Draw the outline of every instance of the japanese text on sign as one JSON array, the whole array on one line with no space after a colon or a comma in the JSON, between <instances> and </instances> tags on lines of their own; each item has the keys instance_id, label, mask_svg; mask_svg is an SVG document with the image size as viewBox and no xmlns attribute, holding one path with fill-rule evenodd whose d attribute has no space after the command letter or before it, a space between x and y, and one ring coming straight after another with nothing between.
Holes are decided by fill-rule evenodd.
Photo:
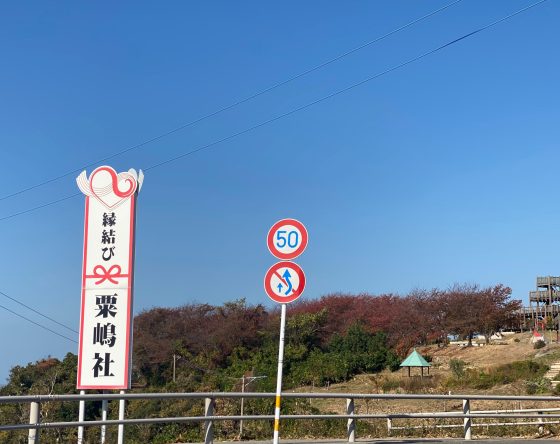
<instances>
[{"instance_id":1,"label":"japanese text on sign","mask_svg":"<svg viewBox=\"0 0 560 444\"><path fill-rule=\"evenodd\" d=\"M88 180L84 171L78 178L77 182L80 189L86 196L86 203L80 334L78 364L78 389L119 389L130 388L132 313L132 299L135 205L137 193L142 181L142 172L139 176L134 170L117 174L111 167L100 167L93 171Z\"/></svg>"}]
</instances>

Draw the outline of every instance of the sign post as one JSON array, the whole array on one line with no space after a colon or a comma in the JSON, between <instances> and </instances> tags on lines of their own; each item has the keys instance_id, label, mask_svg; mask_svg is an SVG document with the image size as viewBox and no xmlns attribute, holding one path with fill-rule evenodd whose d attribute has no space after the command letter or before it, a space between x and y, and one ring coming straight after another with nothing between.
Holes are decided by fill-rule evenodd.
<instances>
[{"instance_id":1,"label":"sign post","mask_svg":"<svg viewBox=\"0 0 560 444\"><path fill-rule=\"evenodd\" d=\"M136 198L143 181L143 173L131 169L127 172L118 173L109 166L95 168L88 178L84 170L76 180L79 188L85 196L85 218L80 327L78 361L77 389L114 390L129 389L131 381L133 278Z\"/></svg>"},{"instance_id":2,"label":"sign post","mask_svg":"<svg viewBox=\"0 0 560 444\"><path fill-rule=\"evenodd\" d=\"M283 374L283 363L284 351L285 333L286 311L286 305L284 302L281 306L281 321L280 328L279 351L278 359L277 378L275 405L273 444L278 444L279 442L280 409L281 403L282 378Z\"/></svg>"},{"instance_id":3,"label":"sign post","mask_svg":"<svg viewBox=\"0 0 560 444\"><path fill-rule=\"evenodd\" d=\"M304 252L307 245L308 235L306 228L302 223L294 219L283 219L274 224L269 231L267 237L267 246L272 254L283 261L275 264L266 272L264 282L265 291L272 300L281 304L281 315L278 362L274 422L274 429L273 444L279 444L279 433L281 398L284 351L286 315L286 306L300 297L305 287L305 275L300 266L290 261Z\"/></svg>"}]
</instances>

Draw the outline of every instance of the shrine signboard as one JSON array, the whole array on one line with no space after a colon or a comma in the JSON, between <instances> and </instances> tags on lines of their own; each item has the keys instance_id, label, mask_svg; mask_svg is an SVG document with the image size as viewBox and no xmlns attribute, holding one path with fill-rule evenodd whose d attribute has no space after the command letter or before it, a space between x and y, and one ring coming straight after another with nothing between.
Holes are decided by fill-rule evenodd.
<instances>
[{"instance_id":1,"label":"shrine signboard","mask_svg":"<svg viewBox=\"0 0 560 444\"><path fill-rule=\"evenodd\" d=\"M94 170L88 178L84 170L77 179L78 186L85 195L85 217L80 326L77 385L77 389L130 389L132 341L133 277L136 198L143 181L143 173L131 170L117 174L112 167L103 166Z\"/></svg>"}]
</instances>

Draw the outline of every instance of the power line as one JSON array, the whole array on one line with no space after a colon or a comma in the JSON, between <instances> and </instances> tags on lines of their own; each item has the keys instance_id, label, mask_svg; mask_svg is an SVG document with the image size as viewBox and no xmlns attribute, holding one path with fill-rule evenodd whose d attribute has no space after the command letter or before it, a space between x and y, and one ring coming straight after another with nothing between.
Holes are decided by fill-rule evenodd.
<instances>
[{"instance_id":1,"label":"power line","mask_svg":"<svg viewBox=\"0 0 560 444\"><path fill-rule=\"evenodd\" d=\"M71 195L70 195L44 204L14 213L4 217L0 218L0 221L2 221L16 217L25 214L59 203L70 199L78 196L83 194L79 193L76 193Z\"/></svg>"},{"instance_id":2,"label":"power line","mask_svg":"<svg viewBox=\"0 0 560 444\"><path fill-rule=\"evenodd\" d=\"M1 291L0 290L0 295L1 295L32 311L37 314L46 319L52 322L57 324L62 327L74 333L78 334L78 332L70 327L44 314L25 304Z\"/></svg>"},{"instance_id":3,"label":"power line","mask_svg":"<svg viewBox=\"0 0 560 444\"><path fill-rule=\"evenodd\" d=\"M453 40L413 58L385 70L368 78L320 98L287 112L228 136L179 155L168 159L143 169L146 171L157 168L164 165L178 160L250 132L269 124L316 105L338 95L342 94L389 73L397 70L442 50L472 36L495 26L547 1L548 0L541 0L537 2L518 10L487 25ZM1 221L34 211L69 199L81 195L78 193L48 203L0 218Z\"/></svg>"},{"instance_id":4,"label":"power line","mask_svg":"<svg viewBox=\"0 0 560 444\"><path fill-rule=\"evenodd\" d=\"M1 308L11 313L16 316L25 320L51 333L75 343L79 343L77 341L57 332L49 328L30 319L22 315L17 313L6 307L2 305L0 305L0 309Z\"/></svg>"},{"instance_id":5,"label":"power line","mask_svg":"<svg viewBox=\"0 0 560 444\"><path fill-rule=\"evenodd\" d=\"M89 163L78 169L72 170L52 178L20 190L4 196L0 197L0 201L11 198L59 180L93 166L137 149L171 135L205 120L227 111L287 84L325 67L333 63L389 37L441 12L462 1L463 0L456 0L448 4L391 31L381 36L352 49L298 74L255 93L249 96L189 122L154 137L105 157Z\"/></svg>"},{"instance_id":6,"label":"power line","mask_svg":"<svg viewBox=\"0 0 560 444\"><path fill-rule=\"evenodd\" d=\"M144 169L146 171L153 169L216 145L252 131L298 112L304 110L338 95L342 94L389 73L404 67L459 42L476 34L484 31L525 11L526 11L548 0L541 0L537 2L489 24L424 53L363 80L294 109L253 126L203 146L153 165Z\"/></svg>"}]
</instances>

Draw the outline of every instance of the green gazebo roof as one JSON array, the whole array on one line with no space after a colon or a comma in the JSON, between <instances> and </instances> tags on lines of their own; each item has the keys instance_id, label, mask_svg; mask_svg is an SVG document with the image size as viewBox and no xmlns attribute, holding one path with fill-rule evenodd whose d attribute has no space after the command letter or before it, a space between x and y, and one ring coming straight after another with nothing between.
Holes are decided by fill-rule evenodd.
<instances>
[{"instance_id":1,"label":"green gazebo roof","mask_svg":"<svg viewBox=\"0 0 560 444\"><path fill-rule=\"evenodd\" d=\"M416 349L414 349L409 355L400 365L400 367L429 367L432 365L426 361L422 356L421 354L416 351Z\"/></svg>"}]
</instances>

